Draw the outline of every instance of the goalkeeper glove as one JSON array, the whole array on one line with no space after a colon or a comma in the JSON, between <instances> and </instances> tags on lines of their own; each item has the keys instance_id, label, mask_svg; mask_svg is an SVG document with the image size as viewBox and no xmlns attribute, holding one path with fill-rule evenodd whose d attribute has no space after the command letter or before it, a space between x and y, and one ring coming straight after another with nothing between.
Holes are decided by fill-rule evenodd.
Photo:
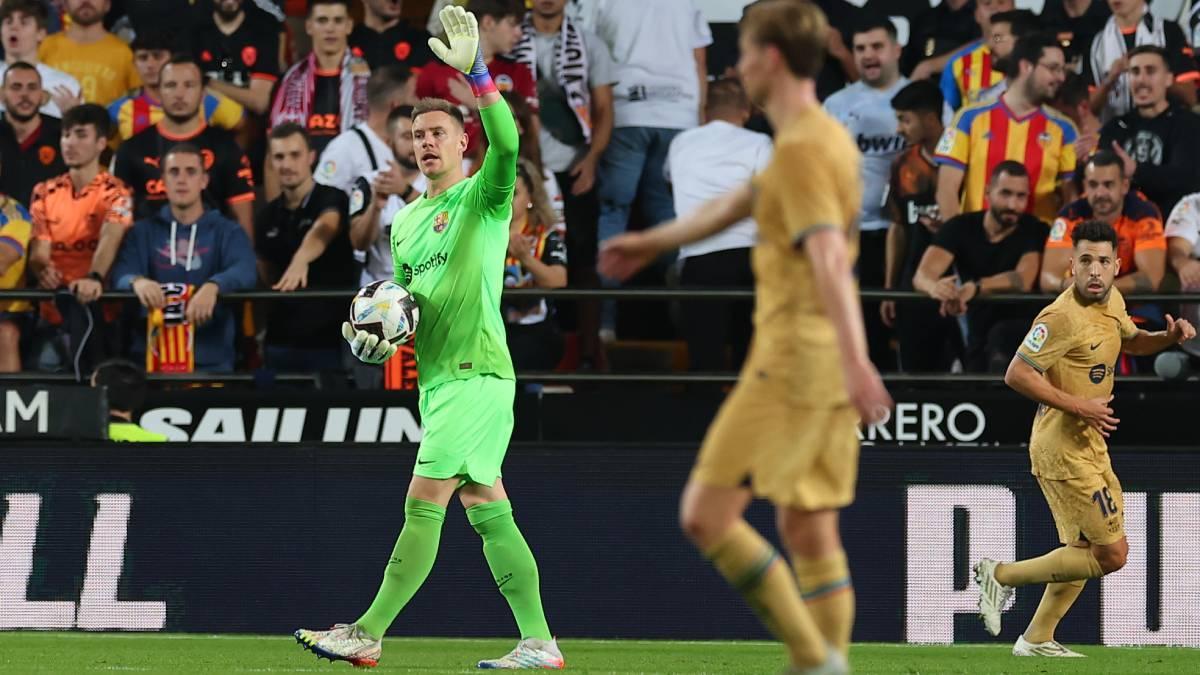
<instances>
[{"instance_id":1,"label":"goalkeeper glove","mask_svg":"<svg viewBox=\"0 0 1200 675\"><path fill-rule=\"evenodd\" d=\"M348 321L342 323L342 334L349 344L353 355L361 361L370 364L378 365L386 362L396 353L398 347L363 330L355 330Z\"/></svg>"},{"instance_id":2,"label":"goalkeeper glove","mask_svg":"<svg viewBox=\"0 0 1200 675\"><path fill-rule=\"evenodd\" d=\"M442 9L439 16L446 35L446 44L436 38L430 38L428 44L433 53L441 60L465 75L474 95L478 98L497 91L486 65L483 61L479 43L478 24L475 16L461 7L451 5Z\"/></svg>"}]
</instances>

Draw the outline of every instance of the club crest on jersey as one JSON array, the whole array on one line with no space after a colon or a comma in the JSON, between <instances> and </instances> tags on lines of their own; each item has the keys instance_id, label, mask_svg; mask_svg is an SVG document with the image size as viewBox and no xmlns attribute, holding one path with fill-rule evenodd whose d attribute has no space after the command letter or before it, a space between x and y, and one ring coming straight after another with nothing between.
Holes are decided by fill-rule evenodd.
<instances>
[{"instance_id":1,"label":"club crest on jersey","mask_svg":"<svg viewBox=\"0 0 1200 675\"><path fill-rule=\"evenodd\" d=\"M1052 135L1048 132L1043 132L1038 135L1036 141L1040 147L1044 148L1050 144L1052 140Z\"/></svg>"},{"instance_id":2,"label":"club crest on jersey","mask_svg":"<svg viewBox=\"0 0 1200 675\"><path fill-rule=\"evenodd\" d=\"M1067 224L1066 220L1062 218L1057 218L1054 222L1049 234L1049 240L1053 242L1059 242L1063 241L1066 234Z\"/></svg>"},{"instance_id":3,"label":"club crest on jersey","mask_svg":"<svg viewBox=\"0 0 1200 675\"><path fill-rule=\"evenodd\" d=\"M444 211L437 215L434 221L433 230L436 233L442 233L449 225L449 213Z\"/></svg>"},{"instance_id":4,"label":"club crest on jersey","mask_svg":"<svg viewBox=\"0 0 1200 675\"><path fill-rule=\"evenodd\" d=\"M1036 353L1040 352L1048 337L1048 328L1045 323L1036 323L1033 327L1025 339L1023 345L1030 351Z\"/></svg>"},{"instance_id":5,"label":"club crest on jersey","mask_svg":"<svg viewBox=\"0 0 1200 675\"><path fill-rule=\"evenodd\" d=\"M1105 364L1098 364L1091 367L1089 371L1089 378L1092 383L1099 384L1103 381L1108 373L1109 369Z\"/></svg>"}]
</instances>

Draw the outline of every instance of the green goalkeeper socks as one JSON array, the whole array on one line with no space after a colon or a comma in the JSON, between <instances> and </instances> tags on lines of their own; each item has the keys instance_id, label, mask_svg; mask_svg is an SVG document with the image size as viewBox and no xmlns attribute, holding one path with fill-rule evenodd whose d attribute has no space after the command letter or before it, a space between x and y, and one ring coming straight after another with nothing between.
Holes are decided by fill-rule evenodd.
<instances>
[{"instance_id":1,"label":"green goalkeeper socks","mask_svg":"<svg viewBox=\"0 0 1200 675\"><path fill-rule=\"evenodd\" d=\"M440 540L440 535L446 512L445 508L433 503L409 497L405 503L405 522L385 571L384 578L376 597L367 611L356 623L371 636L381 638L403 608L411 599L426 579L434 564Z\"/></svg>"},{"instance_id":2,"label":"green goalkeeper socks","mask_svg":"<svg viewBox=\"0 0 1200 675\"><path fill-rule=\"evenodd\" d=\"M499 589L511 608L523 639L532 638L546 640L553 639L542 608L538 569L531 551L514 521L511 503L507 500L475 505L466 510L468 520L482 538L484 554Z\"/></svg>"}]
</instances>

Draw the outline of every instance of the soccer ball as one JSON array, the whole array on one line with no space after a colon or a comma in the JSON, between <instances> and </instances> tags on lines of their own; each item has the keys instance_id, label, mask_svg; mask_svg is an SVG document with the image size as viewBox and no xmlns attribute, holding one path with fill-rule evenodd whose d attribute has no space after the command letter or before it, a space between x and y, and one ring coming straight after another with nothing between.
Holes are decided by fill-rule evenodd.
<instances>
[{"instance_id":1,"label":"soccer ball","mask_svg":"<svg viewBox=\"0 0 1200 675\"><path fill-rule=\"evenodd\" d=\"M352 301L350 308L349 322L354 329L365 331L393 344L402 344L410 341L415 336L419 319L419 308L415 299L405 287L391 280L378 280L360 289Z\"/></svg>"}]
</instances>

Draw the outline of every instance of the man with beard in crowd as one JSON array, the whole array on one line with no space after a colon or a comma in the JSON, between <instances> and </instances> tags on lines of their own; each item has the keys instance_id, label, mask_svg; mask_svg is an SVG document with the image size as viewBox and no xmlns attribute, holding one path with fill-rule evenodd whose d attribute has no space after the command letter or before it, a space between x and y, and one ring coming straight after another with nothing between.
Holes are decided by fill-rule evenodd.
<instances>
[{"instance_id":1,"label":"man with beard in crowd","mask_svg":"<svg viewBox=\"0 0 1200 675\"><path fill-rule=\"evenodd\" d=\"M913 280L913 288L940 302L942 315L967 316L967 341L964 365L968 372L1002 372L1025 331L1031 314L1024 306L972 302L977 296L999 293L1028 293L1035 284L1046 233L1046 224L1025 213L1030 194L1030 176L1022 164L1012 160L1002 162L994 169L988 184L986 209L959 215L943 223L922 258Z\"/></svg>"},{"instance_id":2,"label":"man with beard in crowd","mask_svg":"<svg viewBox=\"0 0 1200 675\"><path fill-rule=\"evenodd\" d=\"M1089 159L1084 169L1084 192L1086 197L1066 206L1055 221L1046 244L1040 280L1041 290L1058 294L1073 282L1067 273L1073 253L1073 231L1078 225L1091 220L1098 220L1113 227L1118 236L1117 256L1121 263L1114 285L1122 294L1151 293L1159 289L1166 270L1167 245L1161 213L1157 207L1130 188L1130 180L1122 160L1110 150L1100 150Z\"/></svg>"},{"instance_id":3,"label":"man with beard in crowd","mask_svg":"<svg viewBox=\"0 0 1200 675\"><path fill-rule=\"evenodd\" d=\"M139 219L148 218L159 212L167 199L159 161L177 143L188 142L200 147L210 179L204 191L205 201L209 208L216 208L242 225L248 234L253 232L253 217L254 185L249 161L230 132L206 125L201 108L204 91L200 66L189 56L177 55L161 70L160 85L164 117L157 125L146 129L122 144L116 155L114 173L133 189L135 210Z\"/></svg>"},{"instance_id":4,"label":"man with beard in crowd","mask_svg":"<svg viewBox=\"0 0 1200 675\"><path fill-rule=\"evenodd\" d=\"M1025 210L1049 221L1063 205L1074 201L1075 189L1072 181L1076 163L1074 148L1077 132L1070 120L1046 105L1054 97L1066 74L1063 49L1052 35L1034 34L1019 40L1011 56L1008 88L996 101L969 106L960 111L945 131L936 151L939 173L937 199L942 220L946 220L962 212L981 211L984 206L985 193L998 164L1012 160L1029 168L1031 193Z\"/></svg>"},{"instance_id":5,"label":"man with beard in crowd","mask_svg":"<svg viewBox=\"0 0 1200 675\"><path fill-rule=\"evenodd\" d=\"M851 41L855 63L861 79L829 97L824 104L827 111L848 129L862 154L861 173L864 185L859 218L859 254L857 272L859 284L865 288L882 288L884 284L886 239L889 222L882 209L892 161L904 150L906 140L898 133L891 98L909 82L899 74L900 47L895 26L886 17L864 23L854 31ZM864 303L863 311L870 357L880 370L893 369L894 361L889 343L889 329L882 323L878 302Z\"/></svg>"},{"instance_id":6,"label":"man with beard in crowd","mask_svg":"<svg viewBox=\"0 0 1200 675\"><path fill-rule=\"evenodd\" d=\"M1165 213L1169 213L1182 197L1193 190L1200 181L1200 117L1184 106L1170 101L1167 94L1175 78L1168 52L1160 46L1147 45L1134 48L1128 54L1128 74L1133 104L1133 110L1107 123L1101 130L1099 148L1114 151L1124 164L1124 175L1133 182L1131 187L1142 192Z\"/></svg>"},{"instance_id":7,"label":"man with beard in crowd","mask_svg":"<svg viewBox=\"0 0 1200 675\"><path fill-rule=\"evenodd\" d=\"M4 119L0 121L0 193L16 198L22 205L29 206L34 185L67 172L58 147L61 131L59 120L38 110L44 95L40 73L33 65L22 62L10 64L3 76L0 97L5 107Z\"/></svg>"}]
</instances>

